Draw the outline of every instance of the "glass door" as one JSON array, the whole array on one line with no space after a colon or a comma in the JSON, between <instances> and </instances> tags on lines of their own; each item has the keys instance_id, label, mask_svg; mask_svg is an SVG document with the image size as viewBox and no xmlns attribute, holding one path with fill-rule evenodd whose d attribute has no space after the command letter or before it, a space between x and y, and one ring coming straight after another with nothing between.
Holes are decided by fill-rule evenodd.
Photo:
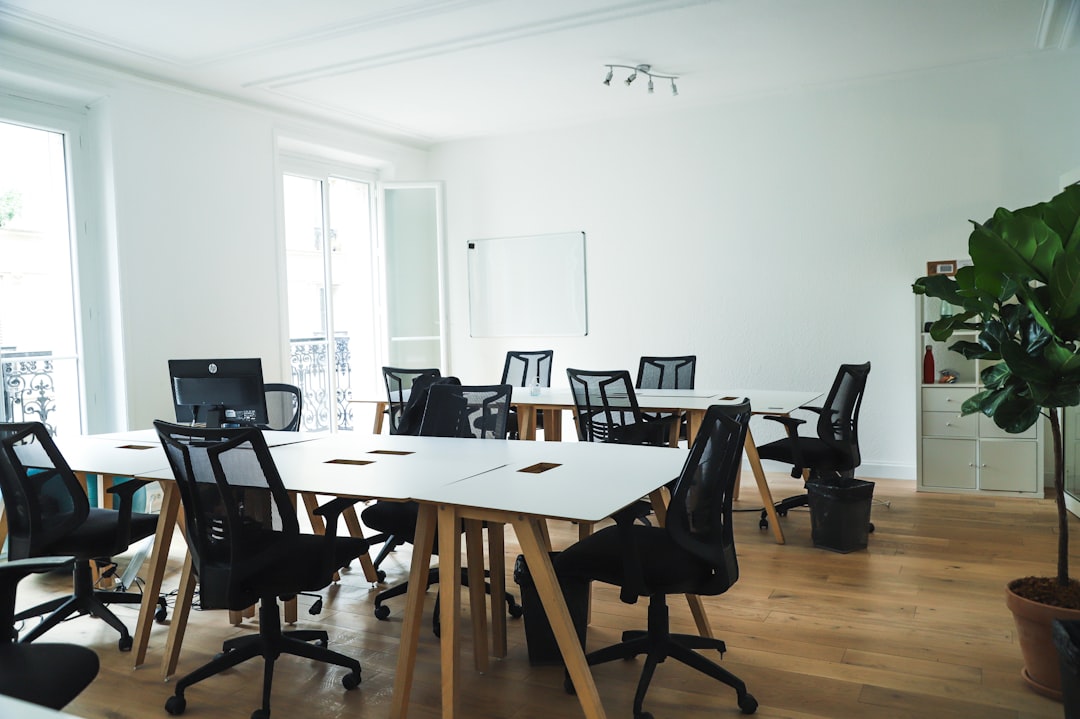
<instances>
[{"instance_id":1,"label":"glass door","mask_svg":"<svg viewBox=\"0 0 1080 719\"><path fill-rule=\"evenodd\" d=\"M0 219L0 333L0 421L42 421L54 435L78 435L83 429L80 358L77 329L68 187L68 169L64 133L0 121Z\"/></svg>"},{"instance_id":2,"label":"glass door","mask_svg":"<svg viewBox=\"0 0 1080 719\"><path fill-rule=\"evenodd\" d=\"M377 389L381 328L372 216L373 188L371 182L327 175L321 176L286 174L283 180L291 381L303 390L303 430L353 430L353 412L349 402L354 393L370 394Z\"/></svg>"},{"instance_id":3,"label":"glass door","mask_svg":"<svg viewBox=\"0 0 1080 719\"><path fill-rule=\"evenodd\" d=\"M444 277L444 248L442 214L442 186L437 183L384 183L382 187L382 212L385 258L388 353L388 365L405 368L446 368Z\"/></svg>"}]
</instances>

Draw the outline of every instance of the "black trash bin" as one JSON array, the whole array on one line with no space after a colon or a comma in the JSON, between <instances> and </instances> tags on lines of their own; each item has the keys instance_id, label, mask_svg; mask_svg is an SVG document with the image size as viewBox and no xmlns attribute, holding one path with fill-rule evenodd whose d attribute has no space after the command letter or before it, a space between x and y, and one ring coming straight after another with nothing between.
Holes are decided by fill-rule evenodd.
<instances>
[{"instance_id":1,"label":"black trash bin","mask_svg":"<svg viewBox=\"0 0 1080 719\"><path fill-rule=\"evenodd\" d=\"M842 553L846 553L867 548L870 528L870 516L874 483L863 479L833 478L812 480L806 483L811 520L813 546Z\"/></svg>"},{"instance_id":2,"label":"black trash bin","mask_svg":"<svg viewBox=\"0 0 1080 719\"><path fill-rule=\"evenodd\" d=\"M1052 634L1059 658L1061 677L1062 697L1065 719L1080 719L1080 621L1055 619L1052 623Z\"/></svg>"},{"instance_id":3,"label":"black trash bin","mask_svg":"<svg viewBox=\"0 0 1080 719\"><path fill-rule=\"evenodd\" d=\"M563 664L562 657L526 562L523 555L518 555L515 562L513 576L520 589L529 664L536 666ZM569 588L563 585L563 595L578 633L579 640L584 649L589 596L587 583L579 587ZM552 558L559 553L551 553Z\"/></svg>"}]
</instances>

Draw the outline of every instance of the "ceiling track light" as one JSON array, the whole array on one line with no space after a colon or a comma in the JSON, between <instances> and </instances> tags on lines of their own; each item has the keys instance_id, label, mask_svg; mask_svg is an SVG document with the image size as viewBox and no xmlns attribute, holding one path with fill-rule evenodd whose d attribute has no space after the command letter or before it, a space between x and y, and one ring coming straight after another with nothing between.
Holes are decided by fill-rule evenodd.
<instances>
[{"instance_id":1,"label":"ceiling track light","mask_svg":"<svg viewBox=\"0 0 1080 719\"><path fill-rule=\"evenodd\" d=\"M612 80L614 75L614 68L628 69L630 73L624 81L627 86L631 85L637 78L640 73L648 77L647 91L650 95L654 93L654 78L659 79L666 79L670 81L672 94L674 96L678 96L678 89L675 82L679 76L658 73L653 71L651 65L647 64L641 64L633 66L618 64L606 64L607 73L603 81L603 85L610 86Z\"/></svg>"}]
</instances>

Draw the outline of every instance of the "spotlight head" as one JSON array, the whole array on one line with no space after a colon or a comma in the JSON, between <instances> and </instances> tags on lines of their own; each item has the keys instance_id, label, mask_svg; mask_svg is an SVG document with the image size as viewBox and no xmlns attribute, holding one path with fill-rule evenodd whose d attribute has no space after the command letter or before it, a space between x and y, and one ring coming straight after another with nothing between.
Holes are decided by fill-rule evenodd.
<instances>
[{"instance_id":1,"label":"spotlight head","mask_svg":"<svg viewBox=\"0 0 1080 719\"><path fill-rule=\"evenodd\" d=\"M632 74L625 79L625 84L629 86L636 78L637 76L637 72L636 70L632 72Z\"/></svg>"},{"instance_id":2,"label":"spotlight head","mask_svg":"<svg viewBox=\"0 0 1080 719\"><path fill-rule=\"evenodd\" d=\"M652 77L650 75L647 88L649 94L653 94L654 92L654 85Z\"/></svg>"},{"instance_id":3,"label":"spotlight head","mask_svg":"<svg viewBox=\"0 0 1080 719\"><path fill-rule=\"evenodd\" d=\"M609 86L613 78L613 69L609 65L608 70L605 78L603 82L604 85Z\"/></svg>"},{"instance_id":4,"label":"spotlight head","mask_svg":"<svg viewBox=\"0 0 1080 719\"><path fill-rule=\"evenodd\" d=\"M678 96L678 89L674 80L673 78L671 81L671 85L672 95L674 96Z\"/></svg>"}]
</instances>

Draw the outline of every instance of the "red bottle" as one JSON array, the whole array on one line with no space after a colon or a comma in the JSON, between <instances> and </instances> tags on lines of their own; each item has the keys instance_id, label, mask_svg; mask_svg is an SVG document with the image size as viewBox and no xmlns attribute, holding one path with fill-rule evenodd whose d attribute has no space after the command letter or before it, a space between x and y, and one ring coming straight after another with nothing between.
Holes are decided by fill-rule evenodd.
<instances>
[{"instance_id":1,"label":"red bottle","mask_svg":"<svg viewBox=\"0 0 1080 719\"><path fill-rule=\"evenodd\" d=\"M923 359L923 383L932 384L936 382L935 369L935 363L931 344L926 346L925 353Z\"/></svg>"}]
</instances>

